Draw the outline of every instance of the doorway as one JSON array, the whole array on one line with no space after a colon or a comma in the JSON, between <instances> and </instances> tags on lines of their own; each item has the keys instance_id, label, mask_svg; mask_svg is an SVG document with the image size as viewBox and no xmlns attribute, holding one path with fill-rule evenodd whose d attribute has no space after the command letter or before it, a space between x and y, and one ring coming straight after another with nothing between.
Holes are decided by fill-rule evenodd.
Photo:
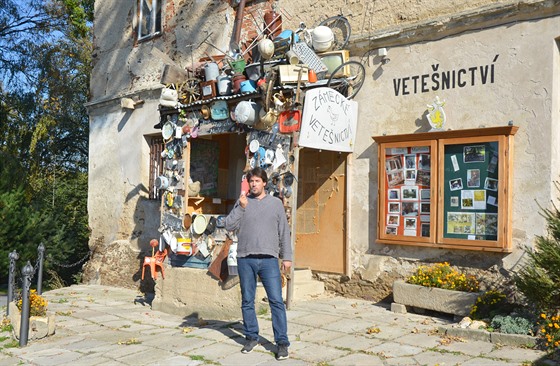
<instances>
[{"instance_id":1,"label":"doorway","mask_svg":"<svg viewBox=\"0 0 560 366\"><path fill-rule=\"evenodd\" d=\"M318 271L345 274L346 251L346 159L348 154L330 151L303 148L299 154L299 174L296 217L295 264L298 268L308 268Z\"/></svg>"}]
</instances>

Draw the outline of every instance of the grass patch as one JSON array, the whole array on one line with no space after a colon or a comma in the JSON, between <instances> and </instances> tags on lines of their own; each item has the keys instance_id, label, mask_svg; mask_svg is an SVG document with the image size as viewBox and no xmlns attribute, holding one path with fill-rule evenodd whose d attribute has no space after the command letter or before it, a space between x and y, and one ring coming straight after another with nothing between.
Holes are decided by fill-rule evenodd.
<instances>
[{"instance_id":1,"label":"grass patch","mask_svg":"<svg viewBox=\"0 0 560 366\"><path fill-rule=\"evenodd\" d=\"M6 340L12 338L9 336L0 336L0 342L4 342Z\"/></svg>"},{"instance_id":2,"label":"grass patch","mask_svg":"<svg viewBox=\"0 0 560 366\"><path fill-rule=\"evenodd\" d=\"M130 345L139 344L143 343L139 340L135 338L130 338L130 339L122 341L118 341L117 344L120 345Z\"/></svg>"},{"instance_id":3,"label":"grass patch","mask_svg":"<svg viewBox=\"0 0 560 366\"><path fill-rule=\"evenodd\" d=\"M13 329L13 327L8 318L3 318L1 324L0 331L5 332L11 332Z\"/></svg>"},{"instance_id":4,"label":"grass patch","mask_svg":"<svg viewBox=\"0 0 560 366\"><path fill-rule=\"evenodd\" d=\"M11 340L13 341L7 343L2 346L5 348L15 348L19 346L19 341L15 340Z\"/></svg>"},{"instance_id":5,"label":"grass patch","mask_svg":"<svg viewBox=\"0 0 560 366\"><path fill-rule=\"evenodd\" d=\"M56 301L58 303L65 303L69 302L69 300L65 298L61 298Z\"/></svg>"},{"instance_id":6,"label":"grass patch","mask_svg":"<svg viewBox=\"0 0 560 366\"><path fill-rule=\"evenodd\" d=\"M206 359L204 356L200 355L187 355L187 357L188 357L195 361L200 361L204 362L204 364L220 365L219 363Z\"/></svg>"},{"instance_id":7,"label":"grass patch","mask_svg":"<svg viewBox=\"0 0 560 366\"><path fill-rule=\"evenodd\" d=\"M335 349L343 351L352 352L353 350L351 348L345 347L335 347Z\"/></svg>"},{"instance_id":8,"label":"grass patch","mask_svg":"<svg viewBox=\"0 0 560 366\"><path fill-rule=\"evenodd\" d=\"M73 311L58 311L54 313L56 314L54 315L64 316L68 316L72 315Z\"/></svg>"}]
</instances>

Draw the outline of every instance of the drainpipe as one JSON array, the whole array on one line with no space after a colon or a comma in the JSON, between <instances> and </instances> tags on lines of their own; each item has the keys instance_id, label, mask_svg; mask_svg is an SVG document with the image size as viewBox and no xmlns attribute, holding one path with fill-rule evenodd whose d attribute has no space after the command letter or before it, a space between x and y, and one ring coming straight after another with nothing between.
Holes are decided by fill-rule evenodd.
<instances>
[{"instance_id":1,"label":"drainpipe","mask_svg":"<svg viewBox=\"0 0 560 366\"><path fill-rule=\"evenodd\" d=\"M246 0L239 0L239 2L236 14L235 24L235 28L234 41L237 46L239 46L240 37L241 29L243 21L244 11Z\"/></svg>"}]
</instances>

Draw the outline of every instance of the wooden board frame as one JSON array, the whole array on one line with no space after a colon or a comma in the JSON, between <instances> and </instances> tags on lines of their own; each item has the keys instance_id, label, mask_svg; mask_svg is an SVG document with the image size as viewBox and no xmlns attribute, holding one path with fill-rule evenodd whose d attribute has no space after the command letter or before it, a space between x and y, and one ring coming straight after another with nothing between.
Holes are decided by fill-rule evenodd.
<instances>
[{"instance_id":1,"label":"wooden board frame","mask_svg":"<svg viewBox=\"0 0 560 366\"><path fill-rule=\"evenodd\" d=\"M517 126L497 127L424 133L373 137L374 141L378 144L378 196L377 243L482 251L501 252L512 252L512 246L512 194L513 170L513 137L518 130ZM444 232L445 218L444 204L445 186L445 165L445 149L451 145L473 145L482 143L498 143L498 186L496 191L498 206L497 212L498 218L496 240L490 240L472 235L467 238L448 237ZM388 206L387 174L386 169L387 149L408 149L420 146L430 146L431 166L430 173L430 234L426 237L418 236L390 235L385 232Z\"/></svg>"}]
</instances>

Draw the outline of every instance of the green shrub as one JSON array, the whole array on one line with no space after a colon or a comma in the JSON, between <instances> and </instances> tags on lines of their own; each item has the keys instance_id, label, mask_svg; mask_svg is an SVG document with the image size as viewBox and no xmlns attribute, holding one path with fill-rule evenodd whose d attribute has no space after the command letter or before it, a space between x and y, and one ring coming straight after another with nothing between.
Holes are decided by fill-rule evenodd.
<instances>
[{"instance_id":1,"label":"green shrub","mask_svg":"<svg viewBox=\"0 0 560 366\"><path fill-rule=\"evenodd\" d=\"M543 209L541 214L547 221L547 236L537 236L534 250L526 246L524 250L527 260L524 265L515 278L515 282L518 288L526 298L530 304L535 304L538 312L555 315L559 313L560 309L560 212L556 206L551 209ZM560 190L556 181L556 188Z\"/></svg>"},{"instance_id":2,"label":"green shrub","mask_svg":"<svg viewBox=\"0 0 560 366\"><path fill-rule=\"evenodd\" d=\"M470 312L470 317L477 320L490 319L497 315L508 315L513 309L513 305L507 302L505 294L495 290L489 290L478 297Z\"/></svg>"},{"instance_id":3,"label":"green shrub","mask_svg":"<svg viewBox=\"0 0 560 366\"><path fill-rule=\"evenodd\" d=\"M514 334L531 334L532 332L533 325L531 321L523 317L519 316L512 316L508 315L504 316L500 315L496 315L492 320L490 326L501 333Z\"/></svg>"}]
</instances>

